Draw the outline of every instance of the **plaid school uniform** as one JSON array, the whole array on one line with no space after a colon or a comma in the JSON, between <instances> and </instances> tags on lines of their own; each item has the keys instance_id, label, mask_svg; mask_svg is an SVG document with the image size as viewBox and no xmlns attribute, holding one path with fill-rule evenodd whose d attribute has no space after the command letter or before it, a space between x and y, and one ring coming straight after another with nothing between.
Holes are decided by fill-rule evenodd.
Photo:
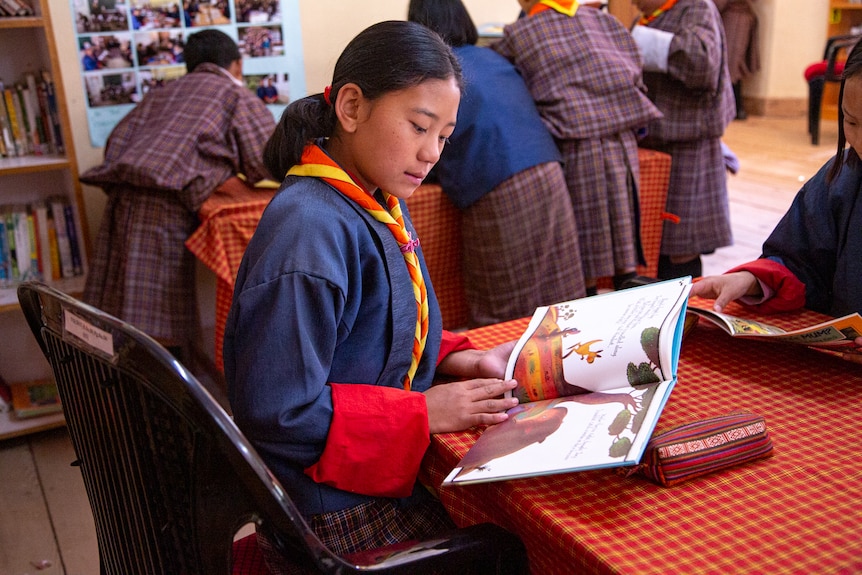
<instances>
[{"instance_id":1,"label":"plaid school uniform","mask_svg":"<svg viewBox=\"0 0 862 575\"><path fill-rule=\"evenodd\" d=\"M727 63L725 35L717 9L710 0L679 0L674 6L651 21L647 26L675 34L669 49L667 73L644 72L649 96L664 115L662 119L650 123L643 146L669 153L672 157L672 172L669 186L667 211L680 216L679 224L664 223L661 254L670 256L706 253L732 243L724 163L719 140L730 122L735 116L735 104Z\"/></svg>"},{"instance_id":2,"label":"plaid school uniform","mask_svg":"<svg viewBox=\"0 0 862 575\"><path fill-rule=\"evenodd\" d=\"M635 269L638 252L638 232L636 227L638 166L635 132L661 115L643 91L640 53L630 34L615 18L598 10L579 8L572 17L550 9L506 25L502 39L491 47L511 60L522 73L544 122L556 140L564 158L567 184L575 213L585 278L612 276L615 272ZM596 188L596 173L601 185Z\"/></svg>"}]
</instances>

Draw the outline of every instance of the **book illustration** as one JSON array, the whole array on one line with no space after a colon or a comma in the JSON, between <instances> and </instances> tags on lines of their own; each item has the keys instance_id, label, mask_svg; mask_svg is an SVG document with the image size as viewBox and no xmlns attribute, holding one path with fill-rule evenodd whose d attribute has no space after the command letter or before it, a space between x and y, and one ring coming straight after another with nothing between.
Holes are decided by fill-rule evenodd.
<instances>
[{"instance_id":1,"label":"book illustration","mask_svg":"<svg viewBox=\"0 0 862 575\"><path fill-rule=\"evenodd\" d=\"M538 327L517 356L512 375L520 384L513 394L522 402L533 401L582 393L588 393L591 389L577 385L577 375L566 376L563 362L572 356L589 365L601 360L603 339L585 337L581 330L573 325L562 327L556 322L559 317L573 317L573 313L568 310L569 304L548 307ZM637 363L630 361L625 367L625 377L630 385L654 383L661 381L661 361L658 344L659 326L644 327L640 335L640 343L645 356ZM583 372L591 368L584 366L577 370L573 365L568 372ZM574 344L567 342L575 338Z\"/></svg>"},{"instance_id":2,"label":"book illustration","mask_svg":"<svg viewBox=\"0 0 862 575\"><path fill-rule=\"evenodd\" d=\"M509 411L508 420L487 428L443 484L472 483L637 463L674 383L690 281L683 278L539 308L510 356L506 375L520 382L512 394L521 401Z\"/></svg>"}]
</instances>

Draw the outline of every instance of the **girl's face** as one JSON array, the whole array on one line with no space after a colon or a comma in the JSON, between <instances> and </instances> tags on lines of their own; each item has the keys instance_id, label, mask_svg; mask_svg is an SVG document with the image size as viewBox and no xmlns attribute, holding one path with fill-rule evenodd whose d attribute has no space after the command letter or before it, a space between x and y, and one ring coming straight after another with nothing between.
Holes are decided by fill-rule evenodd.
<instances>
[{"instance_id":1,"label":"girl's face","mask_svg":"<svg viewBox=\"0 0 862 575\"><path fill-rule=\"evenodd\" d=\"M407 198L413 193L439 159L445 143L454 130L460 98L460 90L454 78L446 80L427 80L413 87L385 94L374 100L369 100L360 95L355 100L355 111L352 119L346 124L342 119L343 137L332 152L338 162L369 191L379 188L399 198Z\"/></svg>"},{"instance_id":2,"label":"girl's face","mask_svg":"<svg viewBox=\"0 0 862 575\"><path fill-rule=\"evenodd\" d=\"M858 153L862 153L862 75L856 75L845 80L844 92L842 102L842 108L844 116L843 127L847 143Z\"/></svg>"}]
</instances>

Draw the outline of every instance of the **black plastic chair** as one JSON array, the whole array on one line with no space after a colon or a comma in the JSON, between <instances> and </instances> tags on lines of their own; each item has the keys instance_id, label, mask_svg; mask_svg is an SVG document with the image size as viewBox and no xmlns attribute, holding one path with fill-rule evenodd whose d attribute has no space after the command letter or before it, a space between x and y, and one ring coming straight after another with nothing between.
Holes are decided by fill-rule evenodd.
<instances>
[{"instance_id":1,"label":"black plastic chair","mask_svg":"<svg viewBox=\"0 0 862 575\"><path fill-rule=\"evenodd\" d=\"M861 34L845 34L828 38L824 52L823 60L808 66L804 74L809 88L808 117L808 130L811 137L812 145L819 145L820 121L823 91L826 83L831 82L837 83L841 81L843 69L843 60L855 44L862 38Z\"/></svg>"},{"instance_id":2,"label":"black plastic chair","mask_svg":"<svg viewBox=\"0 0 862 575\"><path fill-rule=\"evenodd\" d=\"M214 575L231 573L231 547L236 532L250 521L274 536L281 551L307 567L323 573L521 573L527 570L525 547L515 535L495 525L481 524L443 534L431 541L379 549L361 554L367 564L331 553L312 532L275 477L269 471L247 439L203 386L158 343L132 326L41 283L29 282L18 287L18 298L29 325L54 372L69 430L95 520L102 573L122 575Z\"/></svg>"}]
</instances>

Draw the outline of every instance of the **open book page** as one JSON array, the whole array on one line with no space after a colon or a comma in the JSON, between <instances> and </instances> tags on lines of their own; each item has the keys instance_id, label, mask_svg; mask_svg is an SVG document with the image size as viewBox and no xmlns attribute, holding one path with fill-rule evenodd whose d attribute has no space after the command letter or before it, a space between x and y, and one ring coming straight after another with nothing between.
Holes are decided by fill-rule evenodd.
<instances>
[{"instance_id":1,"label":"open book page","mask_svg":"<svg viewBox=\"0 0 862 575\"><path fill-rule=\"evenodd\" d=\"M645 286L538 309L530 325L513 352L507 375L528 380L533 396L541 392L546 399L524 400L509 412L509 420L486 429L443 484L465 484L571 471L637 464L676 380L676 370L690 280L685 278ZM602 345L591 347L592 357L574 349L596 339Z\"/></svg>"},{"instance_id":2,"label":"open book page","mask_svg":"<svg viewBox=\"0 0 862 575\"><path fill-rule=\"evenodd\" d=\"M862 316L856 313L795 330L789 331L762 322L721 313L711 310L689 307L688 312L711 321L734 337L755 338L763 338L776 341L814 346L840 346L851 345L855 338L862 336Z\"/></svg>"},{"instance_id":3,"label":"open book page","mask_svg":"<svg viewBox=\"0 0 862 575\"><path fill-rule=\"evenodd\" d=\"M515 378L520 384L512 393L522 402L532 401L588 392L630 387L634 384L653 383L670 379L676 371L679 347L675 339L682 336L676 325L686 304L691 282L684 278L657 283L539 308L510 356L505 378Z\"/></svg>"}]
</instances>

